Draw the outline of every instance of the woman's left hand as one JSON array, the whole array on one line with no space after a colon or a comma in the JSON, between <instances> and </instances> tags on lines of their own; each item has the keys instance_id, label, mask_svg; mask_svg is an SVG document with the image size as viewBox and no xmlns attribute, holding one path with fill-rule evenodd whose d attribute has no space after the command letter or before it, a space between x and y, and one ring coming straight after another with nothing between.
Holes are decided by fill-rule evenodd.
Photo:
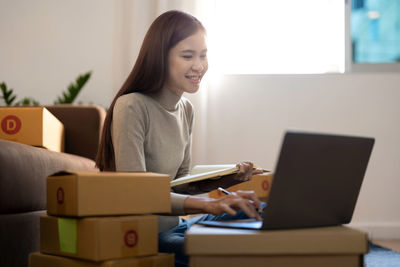
<instances>
[{"instance_id":1,"label":"woman's left hand","mask_svg":"<svg viewBox=\"0 0 400 267\"><path fill-rule=\"evenodd\" d=\"M251 180L252 176L253 175L260 174L264 173L262 169L254 169L254 164L251 162L245 161L237 164L236 166L239 170L237 174L232 178L237 181L244 182Z\"/></svg>"},{"instance_id":2,"label":"woman's left hand","mask_svg":"<svg viewBox=\"0 0 400 267\"><path fill-rule=\"evenodd\" d=\"M234 185L251 180L252 175L262 174L264 172L263 169L258 168L254 168L254 164L245 160L244 162L239 163L235 166L240 170L236 173L232 174L223 176L219 179L209 179L192 183L188 185L186 189L188 193L193 194L199 194L212 191L220 187L227 188Z\"/></svg>"}]
</instances>

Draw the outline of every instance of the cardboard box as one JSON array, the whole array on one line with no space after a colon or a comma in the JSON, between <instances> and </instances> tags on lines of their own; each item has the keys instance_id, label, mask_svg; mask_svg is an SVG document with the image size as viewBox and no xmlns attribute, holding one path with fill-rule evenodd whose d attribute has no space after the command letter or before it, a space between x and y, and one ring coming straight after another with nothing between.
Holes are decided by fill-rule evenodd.
<instances>
[{"instance_id":1,"label":"cardboard box","mask_svg":"<svg viewBox=\"0 0 400 267\"><path fill-rule=\"evenodd\" d=\"M326 267L335 266L358 267L363 266L363 256L368 250L367 234L344 226L312 228L306 229L280 230L267 231L218 228L195 225L186 232L186 252L190 257L190 267L202 266L213 267L228 266L232 267L241 266L265 266L282 267L291 266L318 267L322 266Z\"/></svg>"},{"instance_id":2,"label":"cardboard box","mask_svg":"<svg viewBox=\"0 0 400 267\"><path fill-rule=\"evenodd\" d=\"M40 252L56 255L65 256L95 261L101 261L113 259L122 258L153 255L157 254L158 248L158 233L157 216L149 215L109 217L101 217L71 218L47 216L45 215L40 217Z\"/></svg>"},{"instance_id":3,"label":"cardboard box","mask_svg":"<svg viewBox=\"0 0 400 267\"><path fill-rule=\"evenodd\" d=\"M34 252L29 255L29 267L95 267L159 267L174 267L174 254L168 254L160 253L156 255L152 256L131 258L119 259L100 262L85 261L79 260L63 257L42 254L38 252Z\"/></svg>"},{"instance_id":4,"label":"cardboard box","mask_svg":"<svg viewBox=\"0 0 400 267\"><path fill-rule=\"evenodd\" d=\"M2 107L0 110L0 139L3 139L23 143L29 145L43 147L53 151L62 152L64 151L64 126L57 118L44 107Z\"/></svg>"},{"instance_id":5,"label":"cardboard box","mask_svg":"<svg viewBox=\"0 0 400 267\"><path fill-rule=\"evenodd\" d=\"M170 213L171 209L170 192L170 179L168 175L152 173L91 172L66 172L57 173L47 178L47 211L49 215L82 217L87 216L112 215L146 214L151 213Z\"/></svg>"},{"instance_id":6,"label":"cardboard box","mask_svg":"<svg viewBox=\"0 0 400 267\"><path fill-rule=\"evenodd\" d=\"M271 173L265 173L267 174L254 175L250 181L244 182L230 187L225 190L227 190L231 192L234 192L240 190L254 190L257 197L262 201L266 201L267 198L269 193L273 178L273 174ZM209 192L208 196L212 198L219 198L223 196L224 196L224 194L218 190L214 190L210 192Z\"/></svg>"}]
</instances>

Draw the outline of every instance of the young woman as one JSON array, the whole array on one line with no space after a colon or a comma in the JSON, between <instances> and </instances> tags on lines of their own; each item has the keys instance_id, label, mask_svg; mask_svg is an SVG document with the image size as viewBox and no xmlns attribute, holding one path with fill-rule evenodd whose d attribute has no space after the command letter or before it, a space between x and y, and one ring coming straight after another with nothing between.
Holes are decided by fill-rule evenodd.
<instances>
[{"instance_id":1,"label":"young woman","mask_svg":"<svg viewBox=\"0 0 400 267\"><path fill-rule=\"evenodd\" d=\"M191 140L193 125L193 106L182 94L197 92L201 81L208 68L206 34L204 27L195 17L181 11L169 11L159 16L151 25L145 37L134 68L113 101L106 116L101 142L97 156L96 163L100 170L128 172L148 171L169 174L174 179L189 174L191 158ZM253 191L244 191L231 194L219 199L214 199L192 196L192 194L210 191L219 186L226 187L251 179L252 174L261 173L261 170L253 170L252 162L242 162L237 165L240 173L217 180L200 182L178 187L171 192L172 212L171 216L159 216L159 251L176 253L176 264L184 266L188 264L183 247L185 230L198 220L218 220L246 217L261 219L256 210L262 207ZM181 219L177 215L206 213L207 215L187 220Z\"/></svg>"}]
</instances>

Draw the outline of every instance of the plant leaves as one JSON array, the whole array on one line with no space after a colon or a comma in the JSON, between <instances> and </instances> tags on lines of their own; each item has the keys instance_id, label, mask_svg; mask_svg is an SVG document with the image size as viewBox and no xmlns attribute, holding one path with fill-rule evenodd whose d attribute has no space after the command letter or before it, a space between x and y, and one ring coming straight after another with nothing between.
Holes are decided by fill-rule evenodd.
<instances>
[{"instance_id":1,"label":"plant leaves","mask_svg":"<svg viewBox=\"0 0 400 267\"><path fill-rule=\"evenodd\" d=\"M10 103L12 103L16 98L15 94L14 96L12 96L9 100Z\"/></svg>"},{"instance_id":2,"label":"plant leaves","mask_svg":"<svg viewBox=\"0 0 400 267\"><path fill-rule=\"evenodd\" d=\"M39 102L34 99L30 97L24 97L22 100L16 103L16 106L39 106L40 104Z\"/></svg>"},{"instance_id":3,"label":"plant leaves","mask_svg":"<svg viewBox=\"0 0 400 267\"><path fill-rule=\"evenodd\" d=\"M72 83L68 86L67 91L62 92L62 97L58 97L54 104L72 104L83 87L87 82L89 79L91 75L91 71L88 72L82 75L79 75L76 79L76 84Z\"/></svg>"},{"instance_id":4,"label":"plant leaves","mask_svg":"<svg viewBox=\"0 0 400 267\"><path fill-rule=\"evenodd\" d=\"M5 82L1 82L3 83L0 83L0 87L2 92L2 97L4 101L6 104L6 106L11 106L15 99L16 99L16 95L13 95L13 89L10 88L8 91L7 86Z\"/></svg>"}]
</instances>

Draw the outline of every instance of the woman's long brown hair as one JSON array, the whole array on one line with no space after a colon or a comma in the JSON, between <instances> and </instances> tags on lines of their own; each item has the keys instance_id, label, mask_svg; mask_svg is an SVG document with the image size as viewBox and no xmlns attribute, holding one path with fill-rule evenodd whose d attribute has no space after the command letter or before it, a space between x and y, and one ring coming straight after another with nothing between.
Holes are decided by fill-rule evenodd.
<instances>
[{"instance_id":1,"label":"woman's long brown hair","mask_svg":"<svg viewBox=\"0 0 400 267\"><path fill-rule=\"evenodd\" d=\"M114 105L119 96L135 92L148 93L156 93L162 89L166 80L168 73L168 54L171 48L175 46L180 41L194 34L200 29L205 30L202 24L194 17L184 12L173 10L162 14L151 25L145 37L135 64L131 72L121 88L113 100L109 108L105 119L100 142L96 158L96 166L102 171L115 171L115 164L114 149L111 134L111 127Z\"/></svg>"}]
</instances>

